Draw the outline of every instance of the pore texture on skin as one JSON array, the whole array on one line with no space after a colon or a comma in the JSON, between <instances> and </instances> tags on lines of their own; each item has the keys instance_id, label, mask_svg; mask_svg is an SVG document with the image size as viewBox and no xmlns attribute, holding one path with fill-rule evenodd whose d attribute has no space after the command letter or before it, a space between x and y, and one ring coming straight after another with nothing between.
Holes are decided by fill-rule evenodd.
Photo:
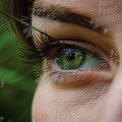
<instances>
[{"instance_id":1,"label":"pore texture on skin","mask_svg":"<svg viewBox=\"0 0 122 122\"><path fill-rule=\"evenodd\" d=\"M121 96L122 88L121 77L122 66L121 68L122 58L122 40L122 22L121 18L122 14L121 6L122 4L121 0L89 0L38 0L33 3L32 24L33 26L45 32L54 38L53 43L48 39L46 44L41 39L41 35L38 31L33 31L33 36L35 44L38 45L38 50L43 50L42 47L45 47L47 52L45 53L49 56L44 57L44 61L43 66L44 71L39 79L39 83L35 94L33 102L32 117L33 122L100 122L120 122L122 119L122 100ZM72 66L76 65L79 58L84 58L82 65L78 67L71 69L71 65ZM80 52L72 52L72 50L77 50L80 49ZM68 69L70 70L65 70L65 66Z\"/></svg>"}]
</instances>

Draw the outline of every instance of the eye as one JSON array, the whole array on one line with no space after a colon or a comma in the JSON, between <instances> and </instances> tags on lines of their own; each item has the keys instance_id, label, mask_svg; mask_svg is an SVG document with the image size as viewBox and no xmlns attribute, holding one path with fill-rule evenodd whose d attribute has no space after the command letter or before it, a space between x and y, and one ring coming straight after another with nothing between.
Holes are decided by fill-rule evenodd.
<instances>
[{"instance_id":1,"label":"eye","mask_svg":"<svg viewBox=\"0 0 122 122\"><path fill-rule=\"evenodd\" d=\"M90 43L83 40L84 41L78 40L59 40L54 43L54 42L50 44L52 47L48 54L49 57L45 60L44 70L47 78L48 76L50 80L58 85L64 85L70 87L80 86L94 82L98 82L103 80L106 81L110 78L111 78L111 72L110 68L109 59L106 55L103 50L93 44Z\"/></svg>"},{"instance_id":2,"label":"eye","mask_svg":"<svg viewBox=\"0 0 122 122\"><path fill-rule=\"evenodd\" d=\"M58 85L62 85L70 87L77 87L91 83L96 82L102 81L104 77L104 81L109 81L112 75L111 72L111 66L109 63L109 59L108 57L102 49L91 43L84 40L53 40L49 39L51 40L43 40L44 44L36 43L39 45L36 45L36 46L39 51L36 60L38 61L42 60L43 61L42 68L41 70L42 74L41 76L44 78L48 78L50 82L51 82ZM34 52L34 57L36 56ZM31 57L33 56L28 56ZM39 56L39 60L38 58Z\"/></svg>"},{"instance_id":3,"label":"eye","mask_svg":"<svg viewBox=\"0 0 122 122\"><path fill-rule=\"evenodd\" d=\"M58 53L56 59L57 65L63 70L76 70L80 69L95 68L100 68L101 66L101 59L93 54L87 51L75 48L63 48L65 49L61 49Z\"/></svg>"}]
</instances>

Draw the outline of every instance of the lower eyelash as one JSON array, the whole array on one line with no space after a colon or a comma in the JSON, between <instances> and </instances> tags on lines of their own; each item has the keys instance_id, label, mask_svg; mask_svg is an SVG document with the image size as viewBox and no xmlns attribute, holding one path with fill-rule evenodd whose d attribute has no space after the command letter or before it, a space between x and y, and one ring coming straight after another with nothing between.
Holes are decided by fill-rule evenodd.
<instances>
[{"instance_id":1,"label":"lower eyelash","mask_svg":"<svg viewBox=\"0 0 122 122\"><path fill-rule=\"evenodd\" d=\"M34 47L32 48L21 48L21 52L20 59L19 60L24 63L30 65L32 68L32 74L36 80L37 79L43 74L43 66L42 68L44 58L45 58L44 54L40 55L40 54L36 48Z\"/></svg>"},{"instance_id":2,"label":"lower eyelash","mask_svg":"<svg viewBox=\"0 0 122 122\"><path fill-rule=\"evenodd\" d=\"M99 70L97 69L96 71L96 69L89 71L78 70L74 72L66 72L68 73L61 71L57 71L53 69L50 66L50 70L49 68L46 70L45 71L47 75L46 74L46 78L48 78L52 81L50 82L53 82L58 85L73 85L73 88L77 83L78 82L80 83L78 84L84 85L88 83L88 82L90 83L101 82L99 81L106 82L106 81L110 82L112 77L112 72L106 70L106 71Z\"/></svg>"}]
</instances>

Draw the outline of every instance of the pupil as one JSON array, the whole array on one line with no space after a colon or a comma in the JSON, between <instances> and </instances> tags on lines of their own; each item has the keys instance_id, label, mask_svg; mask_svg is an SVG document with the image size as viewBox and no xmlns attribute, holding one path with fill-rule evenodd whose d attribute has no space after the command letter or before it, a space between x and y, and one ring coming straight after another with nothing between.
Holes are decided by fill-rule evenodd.
<instances>
[{"instance_id":1,"label":"pupil","mask_svg":"<svg viewBox=\"0 0 122 122\"><path fill-rule=\"evenodd\" d=\"M75 53L69 53L67 56L68 60L73 60L75 57Z\"/></svg>"}]
</instances>

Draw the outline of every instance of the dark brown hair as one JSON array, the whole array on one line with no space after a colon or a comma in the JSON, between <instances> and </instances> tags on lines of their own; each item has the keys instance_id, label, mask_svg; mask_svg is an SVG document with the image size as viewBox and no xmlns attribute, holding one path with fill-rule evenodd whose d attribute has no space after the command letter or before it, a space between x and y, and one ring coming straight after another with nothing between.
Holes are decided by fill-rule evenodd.
<instances>
[{"instance_id":1,"label":"dark brown hair","mask_svg":"<svg viewBox=\"0 0 122 122\"><path fill-rule=\"evenodd\" d=\"M24 19L24 21L30 24L31 24L31 13L32 11L31 10L34 0L7 0L7 5L8 3L7 7L5 4L5 12L6 12L10 15L22 20L23 19ZM33 45L32 39L31 37L27 38L26 39L26 35L27 34L23 33L23 30L28 26L26 26L23 24L19 22L14 20L14 23L11 24L12 29L13 29L17 36L23 40L26 45L31 46ZM22 17L28 17L25 19ZM8 17L8 19L12 19L10 18ZM28 18L30 18L30 19L26 19Z\"/></svg>"}]
</instances>

